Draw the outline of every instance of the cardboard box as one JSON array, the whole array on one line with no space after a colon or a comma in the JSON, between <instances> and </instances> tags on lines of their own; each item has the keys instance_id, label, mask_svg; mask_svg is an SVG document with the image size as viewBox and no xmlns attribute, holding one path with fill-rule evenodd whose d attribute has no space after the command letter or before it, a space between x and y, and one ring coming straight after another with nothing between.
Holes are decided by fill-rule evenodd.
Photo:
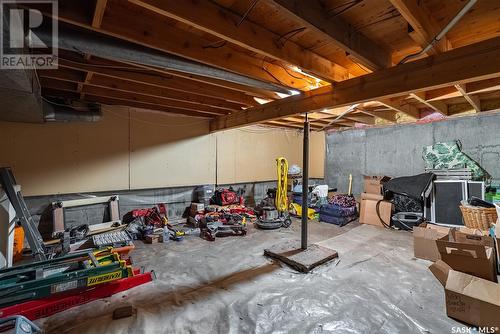
<instances>
[{"instance_id":1,"label":"cardboard box","mask_svg":"<svg viewBox=\"0 0 500 334\"><path fill-rule=\"evenodd\" d=\"M380 214L380 219L377 215L376 207L378 202L383 199L383 196L375 194L363 193L361 194L360 209L360 217L359 222L363 224L369 224L384 227L383 223L380 220L381 217L386 224L390 225L393 204L389 202L385 201L380 202L379 209Z\"/></svg>"},{"instance_id":2,"label":"cardboard box","mask_svg":"<svg viewBox=\"0 0 500 334\"><path fill-rule=\"evenodd\" d=\"M414 257L429 260L434 262L440 259L440 254L436 244L436 240L448 235L451 228L425 223L419 224L421 225L413 227L414 249Z\"/></svg>"},{"instance_id":3,"label":"cardboard box","mask_svg":"<svg viewBox=\"0 0 500 334\"><path fill-rule=\"evenodd\" d=\"M466 234L452 229L449 234L437 240L436 244L442 260L448 264L452 269L458 271L489 280L497 283L496 267L493 238L486 236L481 236Z\"/></svg>"},{"instance_id":4,"label":"cardboard box","mask_svg":"<svg viewBox=\"0 0 500 334\"><path fill-rule=\"evenodd\" d=\"M364 178L364 192L367 193L381 195L382 193L382 188L383 184L391 179L390 177L386 176L371 176L365 175Z\"/></svg>"},{"instance_id":5,"label":"cardboard box","mask_svg":"<svg viewBox=\"0 0 500 334\"><path fill-rule=\"evenodd\" d=\"M455 319L474 326L478 326L484 328L500 328L500 284L496 283L460 272L454 270L443 261L439 260L429 267L431 271L441 283L445 289L446 310L448 316ZM494 329L491 333L495 332Z\"/></svg>"},{"instance_id":6,"label":"cardboard box","mask_svg":"<svg viewBox=\"0 0 500 334\"><path fill-rule=\"evenodd\" d=\"M154 244L159 242L159 235L148 235L144 237L144 242L148 244Z\"/></svg>"}]
</instances>

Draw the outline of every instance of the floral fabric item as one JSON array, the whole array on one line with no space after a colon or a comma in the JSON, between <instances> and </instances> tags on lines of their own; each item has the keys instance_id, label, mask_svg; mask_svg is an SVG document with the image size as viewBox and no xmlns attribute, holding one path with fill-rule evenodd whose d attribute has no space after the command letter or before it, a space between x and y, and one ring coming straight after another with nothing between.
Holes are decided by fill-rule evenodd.
<instances>
[{"instance_id":1,"label":"floral fabric item","mask_svg":"<svg viewBox=\"0 0 500 334\"><path fill-rule=\"evenodd\" d=\"M343 207L351 207L356 206L356 201L354 197L350 195L341 194L337 194L332 197L329 201L330 204L334 204Z\"/></svg>"}]
</instances>

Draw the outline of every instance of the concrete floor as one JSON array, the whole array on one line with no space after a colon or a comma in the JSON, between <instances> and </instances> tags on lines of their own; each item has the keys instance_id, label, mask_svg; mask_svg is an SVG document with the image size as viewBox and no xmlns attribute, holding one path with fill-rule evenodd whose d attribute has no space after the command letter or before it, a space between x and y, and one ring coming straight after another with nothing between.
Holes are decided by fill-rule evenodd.
<instances>
[{"instance_id":1,"label":"concrete floor","mask_svg":"<svg viewBox=\"0 0 500 334\"><path fill-rule=\"evenodd\" d=\"M429 262L413 258L412 233L391 231L354 222L343 227L315 222L309 224L310 242L339 250L339 259L315 269L310 274L300 274L263 256L263 249L284 241L299 238L301 224L295 220L290 229L263 231L250 227L247 236L220 238L212 243L193 236L176 243L147 245L137 241L137 248L132 255L135 265L155 270L157 277L156 281L104 300L93 302L53 316L41 322L49 333L277 333L451 333L454 326L461 326L445 315L443 288L427 269ZM125 305L132 305L138 310L133 317L119 320L111 320L112 310Z\"/></svg>"}]
</instances>

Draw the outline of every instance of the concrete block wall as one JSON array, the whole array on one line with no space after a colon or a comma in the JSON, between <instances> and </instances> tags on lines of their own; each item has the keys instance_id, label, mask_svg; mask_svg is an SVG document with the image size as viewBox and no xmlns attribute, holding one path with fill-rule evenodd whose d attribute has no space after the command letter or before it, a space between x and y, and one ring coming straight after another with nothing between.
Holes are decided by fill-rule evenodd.
<instances>
[{"instance_id":1,"label":"concrete block wall","mask_svg":"<svg viewBox=\"0 0 500 334\"><path fill-rule=\"evenodd\" d=\"M362 175L376 175L403 176L415 175L424 172L424 162L422 158L423 147L438 142L460 140L462 144L462 150L472 158L481 164L493 177L493 183L500 184L500 113L487 113L479 115L455 118L426 124L404 124L386 127L358 129L327 133L326 140L325 181L332 187L338 187L340 191L347 192L349 174L353 174L353 193L358 194L362 192Z\"/></svg>"}]
</instances>

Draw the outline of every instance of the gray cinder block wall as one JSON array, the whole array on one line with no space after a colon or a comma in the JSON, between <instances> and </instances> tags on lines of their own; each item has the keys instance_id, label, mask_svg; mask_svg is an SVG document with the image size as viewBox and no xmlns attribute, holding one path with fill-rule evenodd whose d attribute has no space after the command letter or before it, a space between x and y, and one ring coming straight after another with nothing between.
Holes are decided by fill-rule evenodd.
<instances>
[{"instance_id":1,"label":"gray cinder block wall","mask_svg":"<svg viewBox=\"0 0 500 334\"><path fill-rule=\"evenodd\" d=\"M384 127L348 130L340 132L326 133L326 142L325 179L330 187L338 187L339 191L347 192L349 174L353 174L353 193L358 194L362 192L362 175L388 175L392 177L414 175L424 172L424 162L422 158L423 147L438 142L460 140L462 144L462 150L472 158L481 164L493 177L493 183L500 184L500 113L461 117L425 124L406 124Z\"/></svg>"}]
</instances>

